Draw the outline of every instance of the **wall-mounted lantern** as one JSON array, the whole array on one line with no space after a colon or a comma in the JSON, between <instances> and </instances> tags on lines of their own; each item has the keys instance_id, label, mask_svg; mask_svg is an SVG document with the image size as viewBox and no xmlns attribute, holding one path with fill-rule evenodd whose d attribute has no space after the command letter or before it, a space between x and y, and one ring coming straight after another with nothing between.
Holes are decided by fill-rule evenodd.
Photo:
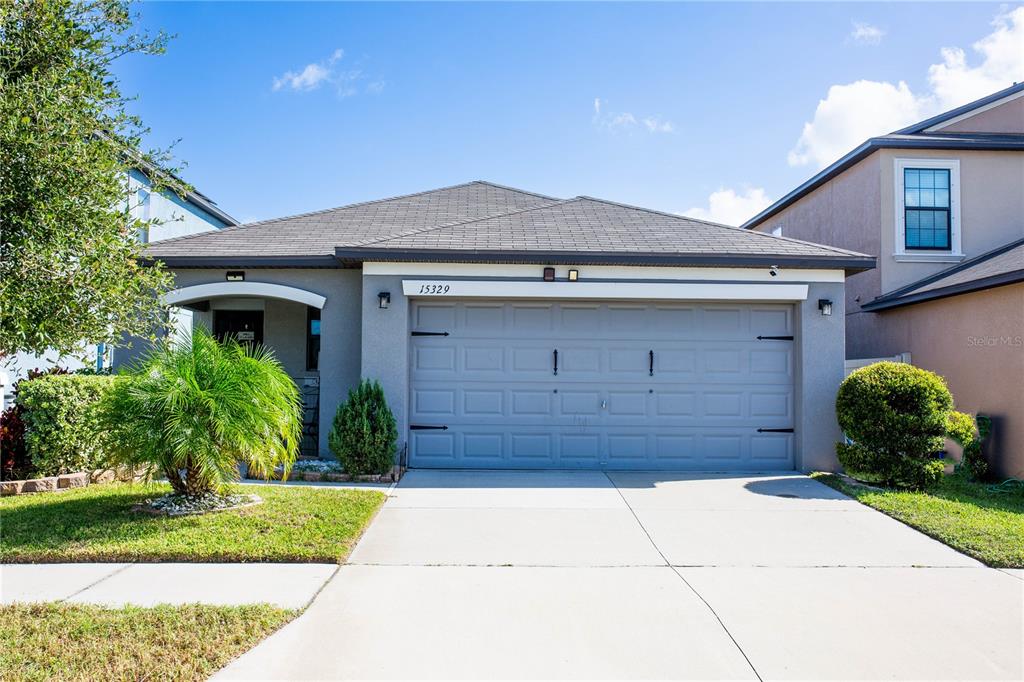
<instances>
[{"instance_id":1,"label":"wall-mounted lantern","mask_svg":"<svg viewBox=\"0 0 1024 682\"><path fill-rule=\"evenodd\" d=\"M543 280L547 282L551 282L555 281L555 267L545 267L543 270Z\"/></svg>"},{"instance_id":2,"label":"wall-mounted lantern","mask_svg":"<svg viewBox=\"0 0 1024 682\"><path fill-rule=\"evenodd\" d=\"M579 269L570 269L568 272L568 281L573 282L578 281L579 275Z\"/></svg>"},{"instance_id":3,"label":"wall-mounted lantern","mask_svg":"<svg viewBox=\"0 0 1024 682\"><path fill-rule=\"evenodd\" d=\"M823 316L832 316L832 308L833 304L831 300L825 299L818 299L818 308Z\"/></svg>"},{"instance_id":4,"label":"wall-mounted lantern","mask_svg":"<svg viewBox=\"0 0 1024 682\"><path fill-rule=\"evenodd\" d=\"M226 271L226 281L232 282L245 280L245 271Z\"/></svg>"},{"instance_id":5,"label":"wall-mounted lantern","mask_svg":"<svg viewBox=\"0 0 1024 682\"><path fill-rule=\"evenodd\" d=\"M391 299L390 292L381 292L378 294L379 308L382 309L388 309L390 305Z\"/></svg>"}]
</instances>

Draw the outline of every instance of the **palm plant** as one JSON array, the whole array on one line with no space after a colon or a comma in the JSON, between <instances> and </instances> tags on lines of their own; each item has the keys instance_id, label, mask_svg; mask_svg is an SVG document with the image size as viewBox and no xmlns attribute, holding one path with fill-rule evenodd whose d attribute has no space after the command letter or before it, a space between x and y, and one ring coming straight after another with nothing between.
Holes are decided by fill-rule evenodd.
<instances>
[{"instance_id":1,"label":"palm plant","mask_svg":"<svg viewBox=\"0 0 1024 682\"><path fill-rule=\"evenodd\" d=\"M238 462L246 463L252 473L265 477L278 466L284 466L286 477L297 454L301 431L301 407L298 389L269 350L230 339L221 343L204 328L198 326L189 337L158 345L130 374L120 377L101 404L101 417L110 437L112 455L116 463L132 467L157 467L167 478L176 494L192 497L223 490L226 485L238 479Z\"/></svg>"}]
</instances>

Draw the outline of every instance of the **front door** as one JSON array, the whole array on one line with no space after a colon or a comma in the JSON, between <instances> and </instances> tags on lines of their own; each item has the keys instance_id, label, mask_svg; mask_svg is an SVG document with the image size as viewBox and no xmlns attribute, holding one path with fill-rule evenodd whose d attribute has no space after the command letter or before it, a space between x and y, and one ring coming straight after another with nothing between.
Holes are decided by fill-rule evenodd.
<instances>
[{"instance_id":1,"label":"front door","mask_svg":"<svg viewBox=\"0 0 1024 682\"><path fill-rule=\"evenodd\" d=\"M214 333L217 339L222 341L229 335L241 343L263 345L264 311L258 310L215 310L214 315Z\"/></svg>"}]
</instances>

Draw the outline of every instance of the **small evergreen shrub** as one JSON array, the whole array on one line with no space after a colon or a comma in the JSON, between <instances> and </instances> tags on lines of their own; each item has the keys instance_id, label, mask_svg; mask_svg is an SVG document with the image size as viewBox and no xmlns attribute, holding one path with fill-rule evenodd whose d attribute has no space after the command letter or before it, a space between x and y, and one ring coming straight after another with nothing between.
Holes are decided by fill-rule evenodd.
<instances>
[{"instance_id":1,"label":"small evergreen shrub","mask_svg":"<svg viewBox=\"0 0 1024 682\"><path fill-rule=\"evenodd\" d=\"M850 475L864 481L908 488L923 488L938 482L943 474L944 462L934 457L943 447L953 403L952 397L943 379L932 372L904 363L881 362L854 371L841 385L836 400L836 412L840 426L852 443L837 443L837 454L840 462Z\"/></svg>"},{"instance_id":2,"label":"small evergreen shrub","mask_svg":"<svg viewBox=\"0 0 1024 682\"><path fill-rule=\"evenodd\" d=\"M71 374L51 374L19 382L16 400L24 425L24 439L26 455L36 476L49 476L104 468L107 460L106 432L99 423L98 406L102 398L110 389L114 380L112 376Z\"/></svg>"},{"instance_id":3,"label":"small evergreen shrub","mask_svg":"<svg viewBox=\"0 0 1024 682\"><path fill-rule=\"evenodd\" d=\"M989 435L991 428L991 419L980 414L976 418L963 412L951 412L947 424L947 436L962 447L962 458L956 468L957 472L964 475L973 480L981 480L987 471L987 462L982 451L982 445Z\"/></svg>"},{"instance_id":4,"label":"small evergreen shrub","mask_svg":"<svg viewBox=\"0 0 1024 682\"><path fill-rule=\"evenodd\" d=\"M395 419L387 404L382 387L378 382L364 379L356 388L349 391L347 401L338 407L328 439L328 445L346 472L353 475L380 474L385 473L393 467L396 448L397 430Z\"/></svg>"}]
</instances>

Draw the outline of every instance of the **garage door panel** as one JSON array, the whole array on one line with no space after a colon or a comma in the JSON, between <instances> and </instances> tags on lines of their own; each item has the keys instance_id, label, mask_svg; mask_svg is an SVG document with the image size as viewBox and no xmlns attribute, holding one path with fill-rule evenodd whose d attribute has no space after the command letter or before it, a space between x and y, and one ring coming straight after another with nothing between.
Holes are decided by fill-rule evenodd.
<instances>
[{"instance_id":1,"label":"garage door panel","mask_svg":"<svg viewBox=\"0 0 1024 682\"><path fill-rule=\"evenodd\" d=\"M787 433L757 433L758 428L784 429L793 426L793 343L779 340L755 340L758 335L791 335L792 307L779 304L621 304L545 302L432 302L413 305L414 331L448 332L448 336L412 336L410 423L419 426L448 426L448 430L413 430L410 435L410 461L413 466L513 468L650 468L719 469L792 468L793 436ZM554 374L554 350L558 350L558 375ZM654 350L654 375L649 364Z\"/></svg>"}]
</instances>

